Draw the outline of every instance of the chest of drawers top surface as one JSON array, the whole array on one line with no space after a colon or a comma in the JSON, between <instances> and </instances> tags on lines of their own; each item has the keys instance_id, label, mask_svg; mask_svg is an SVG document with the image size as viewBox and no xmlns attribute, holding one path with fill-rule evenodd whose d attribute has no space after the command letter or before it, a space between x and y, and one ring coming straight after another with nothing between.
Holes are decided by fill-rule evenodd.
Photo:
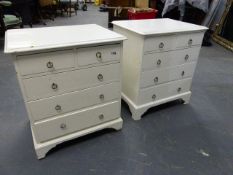
<instances>
[{"instance_id":1,"label":"chest of drawers top surface","mask_svg":"<svg viewBox=\"0 0 233 175\"><path fill-rule=\"evenodd\" d=\"M203 26L191 24L189 23L179 21L166 18L162 18L164 19L159 19L139 20L132 20L118 21L114 21L113 24L117 26L125 29L143 36L152 35L156 35L171 34L187 32L199 32L207 30L208 28Z\"/></svg>"},{"instance_id":2,"label":"chest of drawers top surface","mask_svg":"<svg viewBox=\"0 0 233 175\"><path fill-rule=\"evenodd\" d=\"M5 37L5 44L4 53L11 53L30 52L43 50L48 49L62 48L76 46L82 46L96 44L101 44L110 42L114 42L121 41L125 39L125 37L102 27L94 24L90 24L86 25L63 26L55 27L38 28L28 29L23 29L7 30Z\"/></svg>"}]
</instances>

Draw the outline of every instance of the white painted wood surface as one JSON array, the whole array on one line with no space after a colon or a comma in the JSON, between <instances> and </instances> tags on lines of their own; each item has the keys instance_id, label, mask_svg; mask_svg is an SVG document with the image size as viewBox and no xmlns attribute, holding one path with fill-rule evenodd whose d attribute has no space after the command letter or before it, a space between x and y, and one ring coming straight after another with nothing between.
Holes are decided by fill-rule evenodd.
<instances>
[{"instance_id":1,"label":"white painted wood surface","mask_svg":"<svg viewBox=\"0 0 233 175\"><path fill-rule=\"evenodd\" d=\"M142 72L141 75L140 88L146 88L151 86L158 85L164 83L181 79L186 79L184 78L192 77L196 64L196 62L192 62L192 63L185 64L177 66L172 67L170 68L166 68L158 70L151 70Z\"/></svg>"},{"instance_id":2,"label":"white painted wood surface","mask_svg":"<svg viewBox=\"0 0 233 175\"><path fill-rule=\"evenodd\" d=\"M113 102L98 106L93 107L78 111L78 112L69 113L55 118L46 120L41 122L36 122L34 126L34 129L38 136L37 139L39 142L43 142L59 137L69 134L73 132L78 131L110 121L119 118L120 114L120 101L115 101L117 102Z\"/></svg>"},{"instance_id":3,"label":"white painted wood surface","mask_svg":"<svg viewBox=\"0 0 233 175\"><path fill-rule=\"evenodd\" d=\"M66 26L50 27L40 28L16 29L7 31L5 37L5 44L4 53L14 53L34 51L49 49L53 49L64 48L68 47L98 44L102 44L108 42L114 42L121 41L125 39L122 35L118 34L95 24L90 24L86 25L80 25Z\"/></svg>"},{"instance_id":4,"label":"white painted wood surface","mask_svg":"<svg viewBox=\"0 0 233 175\"><path fill-rule=\"evenodd\" d=\"M119 100L120 98L120 86L119 82L115 82L110 84L102 85L97 87L89 88L83 90L55 96L54 97L46 98L34 101L28 102L28 105L32 115L34 122L66 113L78 110L79 109L96 105L101 104L115 100ZM56 109L57 105L61 107L61 109Z\"/></svg>"},{"instance_id":5,"label":"white painted wood surface","mask_svg":"<svg viewBox=\"0 0 233 175\"><path fill-rule=\"evenodd\" d=\"M36 100L53 96L60 95L64 93L66 93L84 89L90 87L92 87L100 85L104 83L108 83L116 81L120 81L120 65L118 62L117 64L113 64L95 67L93 67L90 72L90 69L83 69L65 72L60 73L51 75L43 76L41 76L33 78L23 79L23 82L27 99L27 101ZM58 87L53 89L53 84L54 86ZM99 79L99 77L101 78L103 79Z\"/></svg>"},{"instance_id":6,"label":"white painted wood surface","mask_svg":"<svg viewBox=\"0 0 233 175\"><path fill-rule=\"evenodd\" d=\"M17 56L17 58L19 69L19 73L22 75L28 75L40 73L45 72L54 72L59 70L63 70L68 68L72 68L75 67L75 54L69 48L69 50L53 52L43 53L36 54L30 55ZM48 68L47 65L50 62L54 63L52 68ZM32 65L36 65L37 66L32 66Z\"/></svg>"},{"instance_id":7,"label":"white painted wood surface","mask_svg":"<svg viewBox=\"0 0 233 175\"><path fill-rule=\"evenodd\" d=\"M13 58L20 86L23 96L30 121L32 132L34 145L38 159L44 158L47 152L58 144L105 128L113 128L117 130L121 129L123 121L120 116L121 77L122 43L125 38L121 35L96 25L83 25L79 26L55 27L15 30L7 31L5 43L5 53L11 53Z\"/></svg>"},{"instance_id":8,"label":"white painted wood surface","mask_svg":"<svg viewBox=\"0 0 233 175\"><path fill-rule=\"evenodd\" d=\"M152 35L158 35L160 36L164 34L167 35L171 34L180 33L198 32L202 32L208 29L206 28L208 27L196 25L167 18L163 18L161 19L157 19L139 20L135 20L115 21L111 22L115 25L130 31L131 32L137 33L137 34L146 36L147 35L151 36Z\"/></svg>"},{"instance_id":9,"label":"white painted wood surface","mask_svg":"<svg viewBox=\"0 0 233 175\"><path fill-rule=\"evenodd\" d=\"M82 66L89 65L93 64L102 63L113 61L119 61L121 57L121 50L120 45L107 45L109 46L104 45L106 46L93 47L89 48L84 48L78 49L78 65ZM97 54L99 54L99 58L97 60L96 55Z\"/></svg>"},{"instance_id":10,"label":"white painted wood surface","mask_svg":"<svg viewBox=\"0 0 233 175\"><path fill-rule=\"evenodd\" d=\"M175 50L163 52L157 52L146 54L143 55L142 69L143 71L147 70L162 69L167 67L171 67L187 63L195 61L197 61L200 50L201 47L199 46L196 47L188 48L187 49ZM159 65L157 64L159 60L161 60L161 64Z\"/></svg>"},{"instance_id":11,"label":"white painted wood surface","mask_svg":"<svg viewBox=\"0 0 233 175\"><path fill-rule=\"evenodd\" d=\"M123 64L122 97L128 104L132 114L132 118L136 120L140 120L142 116L149 108L177 99L183 99L185 104L187 104L191 95L191 91L190 91L192 80L196 65L204 33L207 28L205 27L168 19L153 19L151 20L138 20L116 21L113 22L115 31L127 37L129 39L124 41L123 60Z\"/></svg>"}]
</instances>

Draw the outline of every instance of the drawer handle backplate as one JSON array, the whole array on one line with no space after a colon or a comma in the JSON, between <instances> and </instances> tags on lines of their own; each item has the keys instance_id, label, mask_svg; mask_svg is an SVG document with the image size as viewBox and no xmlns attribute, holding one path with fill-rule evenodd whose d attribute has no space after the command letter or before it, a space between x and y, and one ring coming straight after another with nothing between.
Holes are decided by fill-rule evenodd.
<instances>
[{"instance_id":1,"label":"drawer handle backplate","mask_svg":"<svg viewBox=\"0 0 233 175\"><path fill-rule=\"evenodd\" d=\"M99 114L99 119L102 120L104 119L104 115L102 113L100 116Z\"/></svg>"},{"instance_id":2,"label":"drawer handle backplate","mask_svg":"<svg viewBox=\"0 0 233 175\"><path fill-rule=\"evenodd\" d=\"M55 83L54 82L51 86L51 87L53 90L57 90L58 89L58 85Z\"/></svg>"},{"instance_id":3,"label":"drawer handle backplate","mask_svg":"<svg viewBox=\"0 0 233 175\"><path fill-rule=\"evenodd\" d=\"M188 44L190 47L192 45L193 41L192 39L189 39Z\"/></svg>"},{"instance_id":4,"label":"drawer handle backplate","mask_svg":"<svg viewBox=\"0 0 233 175\"><path fill-rule=\"evenodd\" d=\"M52 67L53 69L53 63L49 61L47 64L47 68L51 69Z\"/></svg>"},{"instance_id":5,"label":"drawer handle backplate","mask_svg":"<svg viewBox=\"0 0 233 175\"><path fill-rule=\"evenodd\" d=\"M56 105L55 108L56 111L61 111L61 106L60 105Z\"/></svg>"},{"instance_id":6,"label":"drawer handle backplate","mask_svg":"<svg viewBox=\"0 0 233 175\"><path fill-rule=\"evenodd\" d=\"M102 56L101 52L97 52L96 55L97 58L100 63L102 60Z\"/></svg>"},{"instance_id":7,"label":"drawer handle backplate","mask_svg":"<svg viewBox=\"0 0 233 175\"><path fill-rule=\"evenodd\" d=\"M104 94L100 94L99 96L100 100L104 100Z\"/></svg>"},{"instance_id":8,"label":"drawer handle backplate","mask_svg":"<svg viewBox=\"0 0 233 175\"><path fill-rule=\"evenodd\" d=\"M99 81L103 81L103 75L102 74L98 74L97 78L98 78Z\"/></svg>"},{"instance_id":9,"label":"drawer handle backplate","mask_svg":"<svg viewBox=\"0 0 233 175\"><path fill-rule=\"evenodd\" d=\"M162 41L159 45L160 50L161 49L164 48L164 43Z\"/></svg>"},{"instance_id":10,"label":"drawer handle backplate","mask_svg":"<svg viewBox=\"0 0 233 175\"><path fill-rule=\"evenodd\" d=\"M161 65L161 61L160 58L157 62L157 65Z\"/></svg>"},{"instance_id":11,"label":"drawer handle backplate","mask_svg":"<svg viewBox=\"0 0 233 175\"><path fill-rule=\"evenodd\" d=\"M61 129L65 130L67 127L65 123L62 123L60 126Z\"/></svg>"},{"instance_id":12,"label":"drawer handle backplate","mask_svg":"<svg viewBox=\"0 0 233 175\"><path fill-rule=\"evenodd\" d=\"M158 77L155 77L154 80L155 83L159 82L158 81Z\"/></svg>"}]
</instances>

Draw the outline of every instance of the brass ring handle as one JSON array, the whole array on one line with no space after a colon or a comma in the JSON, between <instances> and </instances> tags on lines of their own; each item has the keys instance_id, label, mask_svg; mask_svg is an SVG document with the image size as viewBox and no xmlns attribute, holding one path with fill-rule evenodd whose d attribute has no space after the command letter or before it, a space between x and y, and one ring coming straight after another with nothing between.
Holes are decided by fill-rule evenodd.
<instances>
[{"instance_id":1,"label":"brass ring handle","mask_svg":"<svg viewBox=\"0 0 233 175\"><path fill-rule=\"evenodd\" d=\"M104 119L104 115L102 113L100 116L99 114L99 119L102 120Z\"/></svg>"},{"instance_id":2,"label":"brass ring handle","mask_svg":"<svg viewBox=\"0 0 233 175\"><path fill-rule=\"evenodd\" d=\"M97 78L98 78L99 81L103 81L103 75L102 74L98 74Z\"/></svg>"},{"instance_id":3,"label":"brass ring handle","mask_svg":"<svg viewBox=\"0 0 233 175\"><path fill-rule=\"evenodd\" d=\"M161 61L160 58L157 62L157 65L161 65Z\"/></svg>"},{"instance_id":4,"label":"brass ring handle","mask_svg":"<svg viewBox=\"0 0 233 175\"><path fill-rule=\"evenodd\" d=\"M66 124L64 123L63 122L60 126L60 128L64 130L65 129L67 128Z\"/></svg>"},{"instance_id":5,"label":"brass ring handle","mask_svg":"<svg viewBox=\"0 0 233 175\"><path fill-rule=\"evenodd\" d=\"M51 86L51 87L53 90L57 90L58 89L58 85L55 83L54 82Z\"/></svg>"},{"instance_id":6,"label":"brass ring handle","mask_svg":"<svg viewBox=\"0 0 233 175\"><path fill-rule=\"evenodd\" d=\"M47 68L51 68L49 69L53 68L53 63L49 61L47 64Z\"/></svg>"},{"instance_id":7,"label":"brass ring handle","mask_svg":"<svg viewBox=\"0 0 233 175\"><path fill-rule=\"evenodd\" d=\"M190 47L192 45L193 41L192 39L189 39L188 44Z\"/></svg>"},{"instance_id":8,"label":"brass ring handle","mask_svg":"<svg viewBox=\"0 0 233 175\"><path fill-rule=\"evenodd\" d=\"M156 99L156 95L154 93L152 96L152 100L155 100Z\"/></svg>"},{"instance_id":9,"label":"brass ring handle","mask_svg":"<svg viewBox=\"0 0 233 175\"><path fill-rule=\"evenodd\" d=\"M100 100L104 100L104 94L100 94L99 96Z\"/></svg>"},{"instance_id":10,"label":"brass ring handle","mask_svg":"<svg viewBox=\"0 0 233 175\"><path fill-rule=\"evenodd\" d=\"M160 50L161 49L164 48L164 43L162 41L159 45Z\"/></svg>"},{"instance_id":11,"label":"brass ring handle","mask_svg":"<svg viewBox=\"0 0 233 175\"><path fill-rule=\"evenodd\" d=\"M61 106L60 105L56 105L55 108L56 111L61 111Z\"/></svg>"},{"instance_id":12,"label":"brass ring handle","mask_svg":"<svg viewBox=\"0 0 233 175\"><path fill-rule=\"evenodd\" d=\"M189 59L189 55L187 54L185 57L185 61L187 61Z\"/></svg>"},{"instance_id":13,"label":"brass ring handle","mask_svg":"<svg viewBox=\"0 0 233 175\"><path fill-rule=\"evenodd\" d=\"M101 52L97 52L96 55L97 58L101 58L102 56Z\"/></svg>"}]
</instances>

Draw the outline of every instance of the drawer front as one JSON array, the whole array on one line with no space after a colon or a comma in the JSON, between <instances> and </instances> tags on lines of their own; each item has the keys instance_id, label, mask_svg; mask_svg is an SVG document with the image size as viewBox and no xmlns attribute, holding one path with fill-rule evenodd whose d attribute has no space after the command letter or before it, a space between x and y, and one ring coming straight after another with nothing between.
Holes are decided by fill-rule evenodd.
<instances>
[{"instance_id":1,"label":"drawer front","mask_svg":"<svg viewBox=\"0 0 233 175\"><path fill-rule=\"evenodd\" d=\"M155 70L142 72L141 76L140 87L143 88L160 84L175 80L182 79L193 76L196 65L196 62L191 62L193 63L184 64L179 66L163 69L159 70Z\"/></svg>"},{"instance_id":2,"label":"drawer front","mask_svg":"<svg viewBox=\"0 0 233 175\"><path fill-rule=\"evenodd\" d=\"M166 52L162 52L147 54L143 56L142 69L144 71L154 69L159 69L163 68L170 67L187 63L195 61L197 61L199 54L200 50L200 46L196 47L193 47L188 49L178 50Z\"/></svg>"},{"instance_id":3,"label":"drawer front","mask_svg":"<svg viewBox=\"0 0 233 175\"><path fill-rule=\"evenodd\" d=\"M27 97L27 101L33 100L37 100L43 98L59 95L65 93L79 90L84 89L90 87L101 85L105 83L115 82L120 80L120 64L118 63L119 64L114 64L97 67L86 69L77 70L73 71L60 73L51 75L32 78L26 79L23 80L23 84L25 88L25 93Z\"/></svg>"},{"instance_id":4,"label":"drawer front","mask_svg":"<svg viewBox=\"0 0 233 175\"><path fill-rule=\"evenodd\" d=\"M202 43L203 38L204 34L202 31L201 33L197 33L183 34L177 35L175 40L173 41L175 41L174 46L177 48L191 47L192 46L201 45Z\"/></svg>"},{"instance_id":5,"label":"drawer front","mask_svg":"<svg viewBox=\"0 0 233 175\"><path fill-rule=\"evenodd\" d=\"M40 73L45 72L54 72L58 70L69 68L71 68L75 66L74 59L75 61L74 51L72 50L64 50L66 51L61 51L45 53L29 55L22 56L18 56L17 59L17 64L21 75L27 75Z\"/></svg>"},{"instance_id":6,"label":"drawer front","mask_svg":"<svg viewBox=\"0 0 233 175\"><path fill-rule=\"evenodd\" d=\"M173 96L178 95L185 92L189 91L191 86L192 79L190 78L182 80L176 81L175 81L148 88L147 88L140 90L138 100L139 105L145 104L147 103L154 102L157 100L159 100Z\"/></svg>"},{"instance_id":7,"label":"drawer front","mask_svg":"<svg viewBox=\"0 0 233 175\"><path fill-rule=\"evenodd\" d=\"M78 65L83 66L93 64L101 63L120 60L121 56L121 45L119 44L117 45L110 45L95 47L84 48L78 49Z\"/></svg>"},{"instance_id":8,"label":"drawer front","mask_svg":"<svg viewBox=\"0 0 233 175\"><path fill-rule=\"evenodd\" d=\"M144 52L148 52L155 51L161 52L170 50L174 50L180 48L186 48L194 46L201 45L204 34L202 31L201 33L197 33L179 34L174 35L158 36L154 36L148 37L145 39L144 48Z\"/></svg>"},{"instance_id":9,"label":"drawer front","mask_svg":"<svg viewBox=\"0 0 233 175\"><path fill-rule=\"evenodd\" d=\"M144 48L144 52L155 51L164 51L171 50L172 46L172 42L171 42L174 38L174 36L172 35L169 35L165 36L160 36L152 37L148 37L145 39Z\"/></svg>"},{"instance_id":10,"label":"drawer front","mask_svg":"<svg viewBox=\"0 0 233 175\"><path fill-rule=\"evenodd\" d=\"M114 83L113 83L93 88L87 89L80 91L67 94L60 95L55 97L48 98L41 100L29 102L28 105L34 120L35 121L41 120L52 116L59 115L69 112L79 110L79 109L88 107L104 103L118 99L120 99L120 82L116 82Z\"/></svg>"},{"instance_id":11,"label":"drawer front","mask_svg":"<svg viewBox=\"0 0 233 175\"><path fill-rule=\"evenodd\" d=\"M93 108L89 108L89 110L85 110L60 117L55 119L42 122L39 122L34 125L34 129L36 132L36 140L40 142L42 142L50 140L56 138L78 131L103 123L107 122L120 117L120 102L112 102L114 103L109 103L105 105L99 106Z\"/></svg>"}]
</instances>

